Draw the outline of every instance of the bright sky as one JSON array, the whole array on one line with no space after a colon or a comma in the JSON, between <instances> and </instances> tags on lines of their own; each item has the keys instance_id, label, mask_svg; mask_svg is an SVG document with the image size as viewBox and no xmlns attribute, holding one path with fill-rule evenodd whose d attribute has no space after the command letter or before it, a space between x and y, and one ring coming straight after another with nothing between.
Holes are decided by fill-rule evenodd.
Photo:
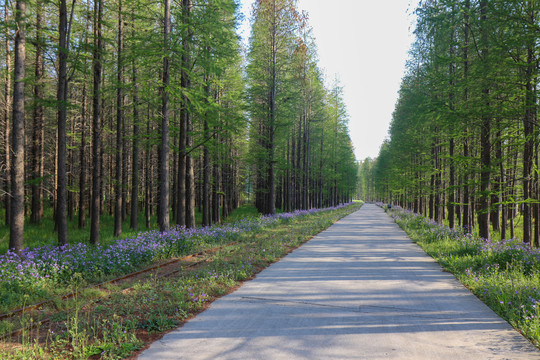
<instances>
[{"instance_id":1,"label":"bright sky","mask_svg":"<svg viewBox=\"0 0 540 360\"><path fill-rule=\"evenodd\" d=\"M380 147L387 135L399 88L404 71L410 45L413 40L411 33L414 29L414 18L412 14L419 0L298 0L298 9L307 11L309 15L309 23L312 27L319 54L319 66L326 74L328 86L336 76L344 88L344 98L350 117L349 129L357 160L362 160L368 157L377 157ZM246 16L241 33L244 38L249 37L249 18L253 0L240 0L241 10Z\"/></svg>"}]
</instances>

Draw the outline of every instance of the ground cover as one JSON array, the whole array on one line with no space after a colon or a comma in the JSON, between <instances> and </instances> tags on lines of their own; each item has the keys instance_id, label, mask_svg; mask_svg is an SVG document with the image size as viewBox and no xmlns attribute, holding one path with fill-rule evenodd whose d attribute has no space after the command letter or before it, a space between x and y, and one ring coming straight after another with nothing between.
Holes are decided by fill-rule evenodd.
<instances>
[{"instance_id":1,"label":"ground cover","mask_svg":"<svg viewBox=\"0 0 540 360\"><path fill-rule=\"evenodd\" d=\"M58 241L58 236L55 230L53 211L51 208L45 208L45 214L43 220L38 224L31 223L27 217L24 231L25 243L25 247L34 247L47 245L56 246ZM73 244L78 243L84 243L89 244L90 224L89 218L87 219L85 228L78 228L78 220L75 216L72 220L68 219L68 226L69 242ZM101 216L100 225L100 242L105 245L117 240L119 238L113 236L114 224L114 217L106 213ZM122 224L122 233L121 238L128 238L136 236L139 231L146 231L151 230L151 228L146 228L145 223L144 215L142 212L139 217L139 230L134 230L130 229L130 218L126 219ZM7 252L9 243L9 226L4 223L2 215L0 213L0 254L4 254ZM151 217L151 226L157 227L155 216Z\"/></svg>"},{"instance_id":2,"label":"ground cover","mask_svg":"<svg viewBox=\"0 0 540 360\"><path fill-rule=\"evenodd\" d=\"M540 251L522 243L517 239L487 241L474 235L464 233L457 229L451 229L412 212L404 210L398 207L386 210L404 231L445 269L453 274L480 299L536 345L540 346Z\"/></svg>"},{"instance_id":3,"label":"ground cover","mask_svg":"<svg viewBox=\"0 0 540 360\"><path fill-rule=\"evenodd\" d=\"M50 207L46 207L43 219L39 224L31 223L27 217L25 223L25 247L33 248L47 245L56 246L58 241L55 229L53 211ZM155 214L150 219L150 228L146 227L145 222L144 213L140 212L138 221L139 230L130 229L130 220L128 217L122 224L122 233L120 237L113 237L114 227L114 217L107 213L103 214L100 219L100 243L104 245L109 245L121 238L132 238L137 236L140 231L149 231L158 228ZM73 220L68 218L68 225L69 243L74 244L81 243L89 245L90 229L89 219L87 219L85 227L79 229L78 222L78 218L74 216ZM234 222L247 217L257 217L258 213L254 205L248 204L244 204L233 211L225 220L226 223ZM9 239L9 226L3 222L4 218L3 209L0 209L0 255L4 254L8 251ZM202 214L197 211L195 215L197 225L202 225Z\"/></svg>"},{"instance_id":4,"label":"ground cover","mask_svg":"<svg viewBox=\"0 0 540 360\"><path fill-rule=\"evenodd\" d=\"M141 237L146 240L150 237L155 240L152 244L167 244L155 252L160 259L172 249L186 249L176 244L183 244L187 241L193 249L218 243L227 244L232 238L237 241L209 255L198 265L166 277L160 277L150 274L124 291L111 291L110 296L98 302L87 304L91 295L84 294L71 300L74 311L59 311L54 320L41 326L23 331L18 336L4 339L0 344L0 358L7 359L65 358L70 359L110 359L125 358L203 309L214 299L234 289L240 282L250 278L269 264L277 260L343 216L357 209L359 204L325 210L313 210L282 214L271 217L251 218L223 226L196 230L177 229L167 235L154 232ZM86 281L84 272L79 271L70 276L78 280L71 285L76 288ZM61 284L63 277L50 277L45 281L56 281ZM31 322L33 318L23 316L19 323ZM0 328L7 330L13 323L6 321ZM129 249L125 241L120 241L121 249ZM23 295L19 301L29 303L29 298ZM33 282L39 282L30 272ZM93 257L85 256L85 262ZM154 248L145 242L146 247Z\"/></svg>"}]
</instances>

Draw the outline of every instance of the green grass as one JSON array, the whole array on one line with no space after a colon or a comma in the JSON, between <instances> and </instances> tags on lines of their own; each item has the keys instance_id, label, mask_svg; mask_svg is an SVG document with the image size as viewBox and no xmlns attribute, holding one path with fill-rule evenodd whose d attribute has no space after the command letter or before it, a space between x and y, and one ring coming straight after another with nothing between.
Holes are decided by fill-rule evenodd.
<instances>
[{"instance_id":1,"label":"green grass","mask_svg":"<svg viewBox=\"0 0 540 360\"><path fill-rule=\"evenodd\" d=\"M250 217L256 217L260 215L257 210L255 206L251 204L247 204L242 206L241 206L236 209L226 218L224 222L227 223L231 223L239 220L242 219Z\"/></svg>"},{"instance_id":2,"label":"green grass","mask_svg":"<svg viewBox=\"0 0 540 360\"><path fill-rule=\"evenodd\" d=\"M43 221L39 224L32 224L27 218L25 222L24 243L25 247L33 247L58 244L57 234L54 230L54 222L52 219L52 209L47 209ZM120 237L113 237L114 225L114 217L108 214L103 214L100 219L100 243L106 245L111 243L120 238L129 238L136 237L140 231L146 231L157 228L157 221L154 215L151 219L151 228L147 228L145 225L144 213L140 213L138 221L139 229L135 230L130 229L130 223L129 216L122 224L122 233ZM87 216L85 228L78 229L78 220L75 213L73 221L68 221L68 231L69 243L89 243L90 229L90 218ZM246 217L257 217L259 215L254 205L246 204L234 210L224 222L227 223L233 222ZM9 244L9 227L4 222L4 211L0 208L0 255L7 251ZM202 224L202 214L196 211L196 224Z\"/></svg>"},{"instance_id":3,"label":"green grass","mask_svg":"<svg viewBox=\"0 0 540 360\"><path fill-rule=\"evenodd\" d=\"M33 224L27 219L25 220L24 243L24 247L34 247L46 245L57 245L57 234L54 230L54 225L52 209L47 209L44 215L43 221L39 224ZM122 224L122 233L120 237L113 237L114 225L114 218L107 214L103 214L100 219L100 244L109 244L119 238L135 237L139 231L147 231L143 213L139 217L139 230L137 231L130 229L130 222L129 217ZM80 230L78 227L78 220L75 214L73 221L68 221L68 235L70 243L89 243L90 225L90 218L86 218L86 226ZM3 216L0 221L4 224L0 228L0 254L4 254L7 250L9 245L9 228L3 221ZM156 224L155 216L152 220L152 224Z\"/></svg>"}]
</instances>

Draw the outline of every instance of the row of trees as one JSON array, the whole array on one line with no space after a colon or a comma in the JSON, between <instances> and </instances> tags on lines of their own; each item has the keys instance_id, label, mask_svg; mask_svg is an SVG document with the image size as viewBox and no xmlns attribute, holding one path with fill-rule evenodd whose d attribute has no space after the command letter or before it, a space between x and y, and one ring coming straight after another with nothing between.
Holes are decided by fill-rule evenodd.
<instances>
[{"instance_id":1,"label":"row of trees","mask_svg":"<svg viewBox=\"0 0 540 360\"><path fill-rule=\"evenodd\" d=\"M356 187L356 164L347 128L348 117L344 106L340 87L335 83L330 91L325 89L321 72L317 66L315 47L308 23L307 14L297 12L295 0L258 1L254 9L254 21L247 66L248 82L249 110L251 116L250 145L251 160L254 165L254 181L256 192L255 204L261 213L274 213L276 205L287 211L299 208L303 209L332 205L351 199Z\"/></svg>"},{"instance_id":2,"label":"row of trees","mask_svg":"<svg viewBox=\"0 0 540 360\"><path fill-rule=\"evenodd\" d=\"M377 161L364 161L361 173L376 181L363 186L372 186L376 198L397 202L440 222L446 219L451 227L460 226L468 230L476 226L480 236L489 240L492 231L500 232L502 238L514 237L518 220L523 242L540 245L540 231L538 157L539 137L537 115L538 110L539 40L540 3L536 1L468 0L426 0L421 2L417 10L418 20L416 31L417 40L413 47L407 73L403 80L390 131L390 139L382 146Z\"/></svg>"},{"instance_id":3,"label":"row of trees","mask_svg":"<svg viewBox=\"0 0 540 360\"><path fill-rule=\"evenodd\" d=\"M354 190L355 163L346 126L347 120L338 86L330 92L324 87L305 17L297 12L293 0L259 0L254 5L254 24L249 53L246 57L236 32L239 14L234 0L189 0L148 3L140 0L36 1L30 2L5 0L1 56L3 91L0 137L0 184L6 224L10 224L10 249L20 250L24 245L24 220L39 223L52 208L60 245L68 243L67 222L77 216L79 227L85 227L90 217L90 243L99 243L100 216L106 211L115 218L114 234L121 235L123 221L129 217L131 228L138 229L139 214L143 211L146 228L152 227L151 218L155 213L161 232L176 224L194 227L196 208L201 212L203 226L219 222L239 205L245 189L254 189L259 211L273 214L277 207L287 210L334 204L349 198Z\"/></svg>"}]
</instances>

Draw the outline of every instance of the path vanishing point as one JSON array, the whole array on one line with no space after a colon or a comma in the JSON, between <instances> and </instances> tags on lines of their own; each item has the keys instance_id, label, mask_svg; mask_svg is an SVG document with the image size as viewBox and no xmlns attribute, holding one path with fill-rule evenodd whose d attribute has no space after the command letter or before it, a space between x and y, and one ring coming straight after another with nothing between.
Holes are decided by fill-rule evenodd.
<instances>
[{"instance_id":1,"label":"path vanishing point","mask_svg":"<svg viewBox=\"0 0 540 360\"><path fill-rule=\"evenodd\" d=\"M540 351L473 295L450 274L442 271L441 267L408 238L406 234L378 206L366 204L358 211L342 219L281 260L260 273L236 291L215 301L210 308L153 344L140 355L139 359L352 359L449 359L453 360L474 359L540 359Z\"/></svg>"}]
</instances>

